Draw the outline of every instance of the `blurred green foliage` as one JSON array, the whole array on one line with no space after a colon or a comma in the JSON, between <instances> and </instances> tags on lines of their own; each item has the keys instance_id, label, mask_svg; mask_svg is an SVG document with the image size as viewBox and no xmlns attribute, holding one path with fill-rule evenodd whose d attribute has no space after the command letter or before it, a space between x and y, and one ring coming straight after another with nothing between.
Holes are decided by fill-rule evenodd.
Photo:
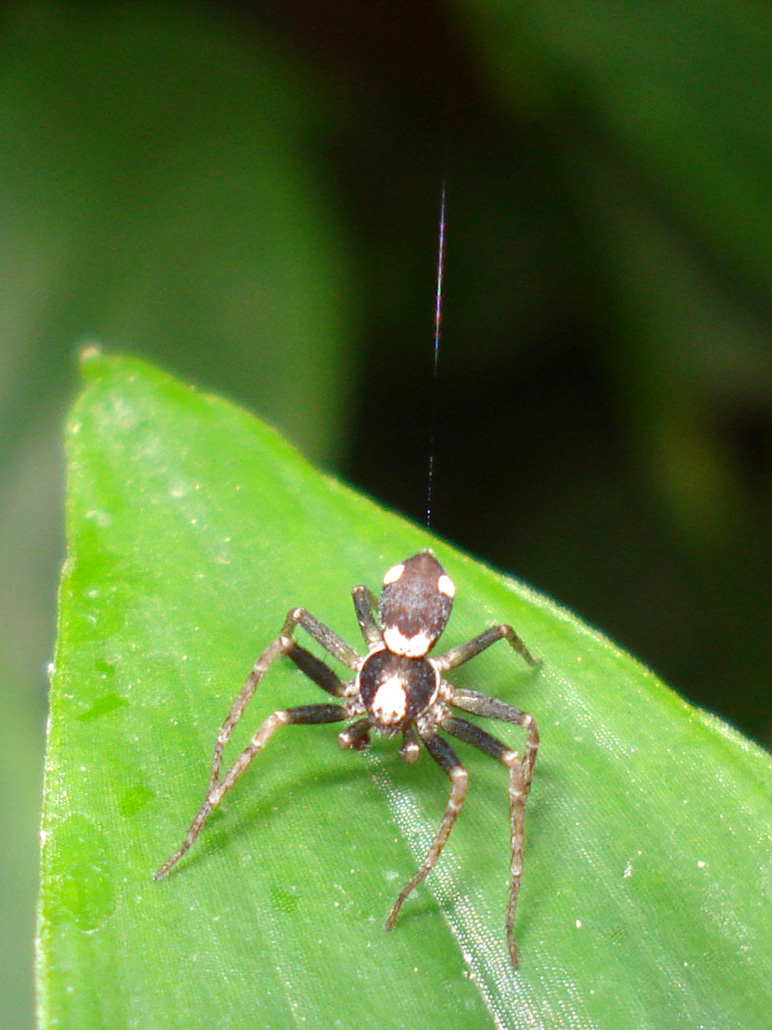
<instances>
[{"instance_id":1,"label":"blurred green foliage","mask_svg":"<svg viewBox=\"0 0 772 1030\"><path fill-rule=\"evenodd\" d=\"M770 665L772 409L772 13L767 5L731 0L636 3L631 0L460 0L441 6L267 0L259 5L6 3L0 26L0 714L11 756L3 759L16 843L1 856L0 922L20 926L3 956L1 989L10 1026L24 1027L29 1009L29 947L35 864L35 761L41 747L45 665L52 649L54 584L61 549L59 424L74 387L73 349L86 338L153 357L190 379L231 394L279 425L308 453L386 501L421 517L425 476L436 210L440 177L449 175L449 214L445 317L437 424L436 530L553 594L631 648L691 698L721 712L768 745L772 736L767 678Z\"/></svg>"}]
</instances>

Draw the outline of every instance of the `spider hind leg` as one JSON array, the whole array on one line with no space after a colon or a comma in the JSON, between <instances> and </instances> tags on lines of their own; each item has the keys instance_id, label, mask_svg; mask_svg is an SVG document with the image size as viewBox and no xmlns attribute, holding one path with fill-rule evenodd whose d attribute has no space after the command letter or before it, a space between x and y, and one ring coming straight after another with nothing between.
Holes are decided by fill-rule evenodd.
<instances>
[{"instance_id":1,"label":"spider hind leg","mask_svg":"<svg viewBox=\"0 0 772 1030\"><path fill-rule=\"evenodd\" d=\"M403 903L416 886L424 879L435 865L445 845L466 796L468 773L446 741L437 734L426 735L421 738L428 751L435 760L448 774L451 780L451 789L446 808L437 831L431 843L421 866L402 890L393 906L386 923L387 931L393 927Z\"/></svg>"},{"instance_id":2,"label":"spider hind leg","mask_svg":"<svg viewBox=\"0 0 772 1030\"><path fill-rule=\"evenodd\" d=\"M476 725L460 718L449 716L441 721L442 729L458 739L470 744L504 764L510 773L508 786L510 817L510 888L506 920L506 930L508 949L513 967L517 967L518 959L514 933L514 922L523 869L524 817L525 802L529 791L538 740L538 734L533 741L535 726L530 716L512 708L521 716L518 722L529 730L529 739L523 760L516 752ZM502 703L479 695L480 702L486 701L509 708Z\"/></svg>"}]
</instances>

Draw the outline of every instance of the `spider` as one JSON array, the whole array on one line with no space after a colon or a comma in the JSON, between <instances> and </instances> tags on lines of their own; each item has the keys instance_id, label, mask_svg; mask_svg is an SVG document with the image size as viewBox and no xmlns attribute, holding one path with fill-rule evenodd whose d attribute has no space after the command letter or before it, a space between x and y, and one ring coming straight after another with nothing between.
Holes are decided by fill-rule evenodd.
<instances>
[{"instance_id":1,"label":"spider","mask_svg":"<svg viewBox=\"0 0 772 1030\"><path fill-rule=\"evenodd\" d=\"M499 623L437 657L427 657L449 620L456 587L430 550L424 550L386 571L379 601L365 585L352 590L355 609L368 654L364 657L303 607L290 609L280 634L258 658L217 735L206 797L179 849L155 872L154 880L163 877L192 846L208 817L281 725L318 724L355 720L337 736L341 748L360 750L368 746L371 730L390 736L402 734L400 757L409 764L417 762L422 744L451 780L449 798L438 829L419 869L399 893L385 924L391 930L406 898L435 866L466 796L468 773L439 730L470 744L504 764L509 769L510 842L510 888L506 922L507 943L513 967L518 965L513 926L522 870L524 804L529 793L539 740L536 724L529 714L506 703L471 690L453 687L443 674L473 658L500 639L506 639L531 667L538 664L511 626ZM344 703L307 705L277 710L263 722L231 767L221 777L222 753L254 692L276 657L285 655L318 686ZM527 731L523 757L475 724L453 714L451 708L522 726ZM327 665L292 639L298 625L356 676L345 684Z\"/></svg>"}]
</instances>

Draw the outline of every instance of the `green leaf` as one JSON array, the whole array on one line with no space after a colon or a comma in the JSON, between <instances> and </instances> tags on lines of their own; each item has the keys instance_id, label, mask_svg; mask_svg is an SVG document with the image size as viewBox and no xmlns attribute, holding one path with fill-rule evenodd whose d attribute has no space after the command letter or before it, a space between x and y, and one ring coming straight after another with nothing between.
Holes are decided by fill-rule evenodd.
<instances>
[{"instance_id":1,"label":"green leaf","mask_svg":"<svg viewBox=\"0 0 772 1030\"><path fill-rule=\"evenodd\" d=\"M760 1027L768 1025L772 971L772 773L768 756L709 715L690 708L629 656L551 602L482 566L312 469L277 434L221 400L195 392L140 362L92 355L83 365L88 383L69 420L68 556L63 577L47 757L39 944L39 1003L41 1027L449 1027ZM443 644L456 644L495 620L512 622L544 665L531 671L502 644L457 671L456 680L527 708L540 724L542 745L527 814L526 867L516 929L522 963L516 973L509 967L504 932L508 864L506 778L500 765L464 748L471 781L467 804L439 866L407 902L393 933L382 928L395 894L412 873L444 806L448 781L427 757L415 768L398 762L396 741L378 740L367 756L338 750L335 727L290 727L278 734L210 820L193 849L164 881L152 882L152 873L180 842L205 790L215 733L255 657L277 633L287 608L300 602L354 643L358 633L348 591L356 582L377 586L386 567L430 542L458 585L455 612ZM319 691L287 662L272 669L254 698L232 752L275 707L317 699ZM496 730L519 747L518 730L502 725Z\"/></svg>"}]
</instances>

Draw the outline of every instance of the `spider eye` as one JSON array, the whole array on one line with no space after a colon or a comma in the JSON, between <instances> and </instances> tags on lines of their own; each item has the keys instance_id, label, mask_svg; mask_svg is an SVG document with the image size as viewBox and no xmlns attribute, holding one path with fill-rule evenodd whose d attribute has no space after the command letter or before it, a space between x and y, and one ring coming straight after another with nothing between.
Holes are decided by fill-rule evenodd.
<instances>
[{"instance_id":1,"label":"spider eye","mask_svg":"<svg viewBox=\"0 0 772 1030\"><path fill-rule=\"evenodd\" d=\"M423 551L390 569L384 577L384 584L379 603L379 614L387 648L394 653L410 657L422 657L429 651L444 630L451 612L455 586L431 552Z\"/></svg>"}]
</instances>

